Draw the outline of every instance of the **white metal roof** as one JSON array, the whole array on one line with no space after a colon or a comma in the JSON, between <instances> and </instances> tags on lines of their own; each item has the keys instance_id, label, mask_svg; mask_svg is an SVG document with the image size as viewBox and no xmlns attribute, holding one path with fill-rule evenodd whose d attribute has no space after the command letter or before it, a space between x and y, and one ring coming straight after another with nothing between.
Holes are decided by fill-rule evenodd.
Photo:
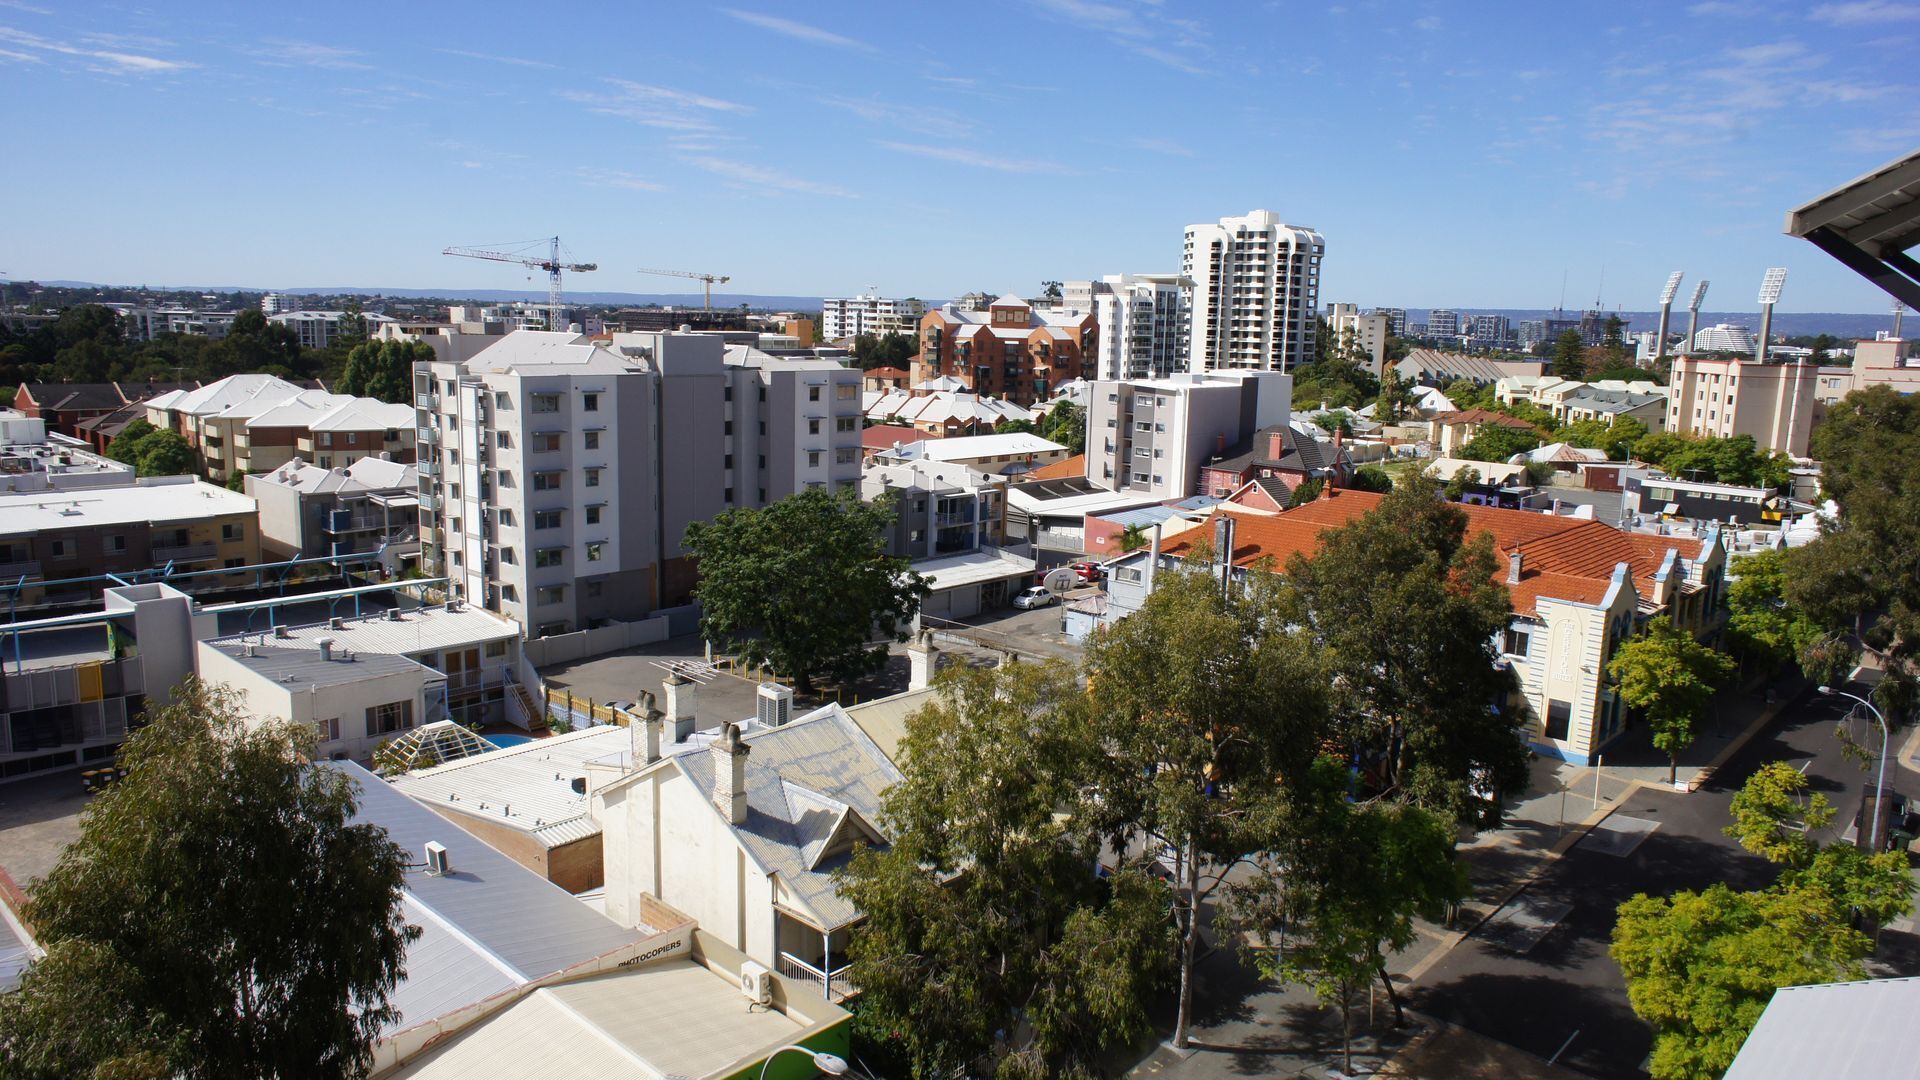
<instances>
[{"instance_id":1,"label":"white metal roof","mask_svg":"<svg viewBox=\"0 0 1920 1080\"><path fill-rule=\"evenodd\" d=\"M1034 572L1036 564L1034 559L998 554L987 549L917 562L911 565L911 569L927 578L929 585L934 591L1001 580Z\"/></svg>"},{"instance_id":2,"label":"white metal roof","mask_svg":"<svg viewBox=\"0 0 1920 1080\"><path fill-rule=\"evenodd\" d=\"M501 826L532 834L550 846L599 834L600 827L588 817L588 798L573 791L572 780L586 777L585 762L619 753L629 747L630 731L620 727L595 727L523 744L394 777L389 782L404 793L438 809L455 811Z\"/></svg>"},{"instance_id":3,"label":"white metal roof","mask_svg":"<svg viewBox=\"0 0 1920 1080\"><path fill-rule=\"evenodd\" d=\"M990 457L1065 452L1068 447L1027 432L1012 432L1004 434L994 434L923 440L903 447L898 457L920 457L937 461L963 461Z\"/></svg>"},{"instance_id":4,"label":"white metal roof","mask_svg":"<svg viewBox=\"0 0 1920 1080\"><path fill-rule=\"evenodd\" d=\"M468 360L466 366L470 372L542 374L541 368L564 367L569 370L551 373L562 374L573 372L617 373L641 370L640 365L590 341L583 335L565 332L518 330L503 336Z\"/></svg>"},{"instance_id":5,"label":"white metal roof","mask_svg":"<svg viewBox=\"0 0 1920 1080\"><path fill-rule=\"evenodd\" d=\"M250 404L256 413L304 392L304 388L273 375L253 373L229 376L197 389L183 392L176 398L163 394L148 404L198 416L212 416L244 404Z\"/></svg>"},{"instance_id":6,"label":"white metal roof","mask_svg":"<svg viewBox=\"0 0 1920 1080\"><path fill-rule=\"evenodd\" d=\"M1920 1077L1920 1060L1909 1024L1920 1010L1920 978L1898 978L1779 988L1725 1075L1725 1080L1796 1080L1809 1077L1872 1077L1882 1080Z\"/></svg>"},{"instance_id":7,"label":"white metal roof","mask_svg":"<svg viewBox=\"0 0 1920 1080\"><path fill-rule=\"evenodd\" d=\"M0 493L0 535L22 535L47 530L63 530L142 523L165 524L187 523L226 515L255 513L258 505L254 498L188 477L146 478L124 486L97 487L60 491Z\"/></svg>"},{"instance_id":8,"label":"white metal roof","mask_svg":"<svg viewBox=\"0 0 1920 1080\"><path fill-rule=\"evenodd\" d=\"M445 605L401 610L397 618L385 613L341 620L337 628L328 623L285 628L285 638L263 630L211 639L210 645L235 645L245 642L265 643L277 648L316 648L318 639L332 639L335 648L360 654L405 655L517 638L520 634L519 625L485 611L464 605L452 612Z\"/></svg>"}]
</instances>

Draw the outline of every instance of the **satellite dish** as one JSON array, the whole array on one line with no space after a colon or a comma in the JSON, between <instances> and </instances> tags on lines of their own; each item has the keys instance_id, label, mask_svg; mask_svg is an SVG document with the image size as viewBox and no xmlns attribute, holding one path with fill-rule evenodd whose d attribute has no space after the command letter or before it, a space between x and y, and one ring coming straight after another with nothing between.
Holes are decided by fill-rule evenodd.
<instances>
[{"instance_id":1,"label":"satellite dish","mask_svg":"<svg viewBox=\"0 0 1920 1080\"><path fill-rule=\"evenodd\" d=\"M1077 575L1070 569L1066 567L1060 567L1047 572L1042 583L1050 592L1057 594L1063 594L1073 589L1077 582Z\"/></svg>"}]
</instances>

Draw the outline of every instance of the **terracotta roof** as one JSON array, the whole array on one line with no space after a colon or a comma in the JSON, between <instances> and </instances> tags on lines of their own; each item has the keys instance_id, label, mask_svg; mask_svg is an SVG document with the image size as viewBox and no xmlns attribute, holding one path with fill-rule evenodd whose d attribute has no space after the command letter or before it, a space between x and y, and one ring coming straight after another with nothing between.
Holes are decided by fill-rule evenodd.
<instances>
[{"instance_id":1,"label":"terracotta roof","mask_svg":"<svg viewBox=\"0 0 1920 1080\"><path fill-rule=\"evenodd\" d=\"M863 378L875 379L884 378L905 379L910 378L910 372L899 368L890 366L883 366L865 370Z\"/></svg>"},{"instance_id":2,"label":"terracotta roof","mask_svg":"<svg viewBox=\"0 0 1920 1080\"><path fill-rule=\"evenodd\" d=\"M1031 471L1025 475L1027 480L1043 480L1085 476L1086 459L1084 454L1078 454Z\"/></svg>"},{"instance_id":3,"label":"terracotta roof","mask_svg":"<svg viewBox=\"0 0 1920 1080\"><path fill-rule=\"evenodd\" d=\"M1502 560L1495 579L1505 585L1508 572L1506 557L1516 550L1523 556L1521 582L1508 585L1515 613L1532 616L1539 597L1595 604L1605 599L1616 565L1626 562L1640 596L1652 596L1655 576L1670 552L1678 551L1682 558L1696 558L1703 542L1698 538L1654 536L1624 532L1594 520L1462 504L1470 534L1489 533ZM1234 564L1245 567L1267 556L1282 564L1295 553L1310 557L1317 552L1323 531L1346 525L1379 505L1382 494L1340 489L1334 498L1321 498L1275 515L1236 514ZM1209 526L1202 526L1170 542L1164 550L1169 555L1184 555L1195 542L1212 536Z\"/></svg>"},{"instance_id":4,"label":"terracotta roof","mask_svg":"<svg viewBox=\"0 0 1920 1080\"><path fill-rule=\"evenodd\" d=\"M863 448L873 451L889 449L896 443L905 444L919 441L932 437L928 434L907 426L893 425L875 425L862 430L862 440Z\"/></svg>"},{"instance_id":5,"label":"terracotta roof","mask_svg":"<svg viewBox=\"0 0 1920 1080\"><path fill-rule=\"evenodd\" d=\"M1482 408L1471 409L1440 414L1435 417L1435 421L1447 425L1492 423L1507 427L1530 432L1536 431L1535 425L1505 414Z\"/></svg>"}]
</instances>

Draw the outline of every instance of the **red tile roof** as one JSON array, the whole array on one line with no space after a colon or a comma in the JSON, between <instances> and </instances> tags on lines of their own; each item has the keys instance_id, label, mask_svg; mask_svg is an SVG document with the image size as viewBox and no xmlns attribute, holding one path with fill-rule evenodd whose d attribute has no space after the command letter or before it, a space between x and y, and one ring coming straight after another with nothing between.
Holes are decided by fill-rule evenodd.
<instances>
[{"instance_id":1,"label":"red tile roof","mask_svg":"<svg viewBox=\"0 0 1920 1080\"><path fill-rule=\"evenodd\" d=\"M869 451L889 450L895 443L908 444L932 438L930 434L902 425L875 425L862 429L862 447Z\"/></svg>"},{"instance_id":2,"label":"red tile roof","mask_svg":"<svg viewBox=\"0 0 1920 1080\"><path fill-rule=\"evenodd\" d=\"M1061 479L1084 476L1086 463L1085 454L1071 456L1060 461L1038 468L1025 475L1024 480L1038 480Z\"/></svg>"},{"instance_id":3,"label":"red tile roof","mask_svg":"<svg viewBox=\"0 0 1920 1080\"><path fill-rule=\"evenodd\" d=\"M1655 576L1669 552L1678 551L1684 559L1696 557L1703 541L1684 537L1663 537L1625 532L1597 521L1463 504L1470 534L1489 533L1501 560L1494 579L1506 585L1509 568L1506 558L1517 549L1522 557L1521 581L1507 585L1516 614L1534 616L1538 597L1594 604L1604 601L1616 566L1626 562L1641 597L1652 596ZM1318 550L1322 532L1348 524L1379 505L1382 494L1340 489L1334 498L1321 498L1275 515L1236 514L1234 564L1246 567L1267 556L1282 564L1295 553L1310 557ZM1197 541L1212 537L1211 526L1203 525L1173 540L1164 550L1173 556L1187 553Z\"/></svg>"},{"instance_id":4,"label":"red tile roof","mask_svg":"<svg viewBox=\"0 0 1920 1080\"><path fill-rule=\"evenodd\" d=\"M1505 414L1484 408L1475 408L1439 414L1434 418L1436 422L1448 425L1493 423L1502 426L1531 432L1537 430L1534 424Z\"/></svg>"}]
</instances>

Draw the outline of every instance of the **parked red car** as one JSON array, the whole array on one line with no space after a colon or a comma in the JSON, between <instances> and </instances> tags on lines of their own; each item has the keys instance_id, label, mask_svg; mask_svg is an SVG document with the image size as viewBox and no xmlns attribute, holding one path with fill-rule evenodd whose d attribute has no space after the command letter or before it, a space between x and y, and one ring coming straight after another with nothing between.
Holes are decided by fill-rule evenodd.
<instances>
[{"instance_id":1,"label":"parked red car","mask_svg":"<svg viewBox=\"0 0 1920 1080\"><path fill-rule=\"evenodd\" d=\"M1071 564L1069 567L1082 582L1093 583L1100 581L1104 576L1102 568L1098 564L1083 561Z\"/></svg>"}]
</instances>

